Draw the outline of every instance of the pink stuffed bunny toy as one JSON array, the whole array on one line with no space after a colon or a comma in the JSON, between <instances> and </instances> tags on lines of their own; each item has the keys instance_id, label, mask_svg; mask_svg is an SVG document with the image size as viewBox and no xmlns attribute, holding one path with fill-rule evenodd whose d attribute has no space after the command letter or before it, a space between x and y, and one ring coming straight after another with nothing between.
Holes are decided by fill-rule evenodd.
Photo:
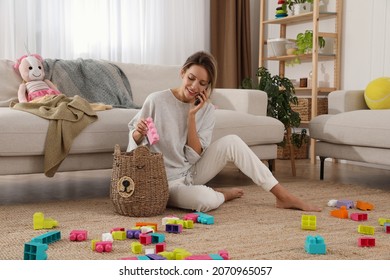
<instances>
[{"instance_id":1,"label":"pink stuffed bunny toy","mask_svg":"<svg viewBox=\"0 0 390 280\"><path fill-rule=\"evenodd\" d=\"M45 73L43 65L43 60L41 56L36 54L30 55L25 55L18 59L14 66L15 70L22 76L23 82L19 87L18 94L18 99L20 103L25 102L30 102L38 98L49 95L57 95L61 94L54 84L50 81L48 79L44 79Z\"/></svg>"}]
</instances>

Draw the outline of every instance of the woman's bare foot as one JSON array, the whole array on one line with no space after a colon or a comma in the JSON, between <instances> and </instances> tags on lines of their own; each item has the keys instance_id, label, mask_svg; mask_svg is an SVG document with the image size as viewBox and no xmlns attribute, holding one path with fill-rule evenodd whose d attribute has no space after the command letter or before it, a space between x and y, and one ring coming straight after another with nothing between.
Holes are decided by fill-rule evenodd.
<instances>
[{"instance_id":1,"label":"woman's bare foot","mask_svg":"<svg viewBox=\"0 0 390 280\"><path fill-rule=\"evenodd\" d=\"M321 208L310 204L303 201L297 197L291 194L283 187L279 184L277 185L271 189L271 191L276 197L276 207L286 209L295 209L304 211L315 212L319 212L323 210Z\"/></svg>"},{"instance_id":2,"label":"woman's bare foot","mask_svg":"<svg viewBox=\"0 0 390 280\"><path fill-rule=\"evenodd\" d=\"M242 197L244 193L243 189L237 188L219 188L214 190L217 191L223 194L225 198L225 202L228 201L238 198Z\"/></svg>"}]
</instances>

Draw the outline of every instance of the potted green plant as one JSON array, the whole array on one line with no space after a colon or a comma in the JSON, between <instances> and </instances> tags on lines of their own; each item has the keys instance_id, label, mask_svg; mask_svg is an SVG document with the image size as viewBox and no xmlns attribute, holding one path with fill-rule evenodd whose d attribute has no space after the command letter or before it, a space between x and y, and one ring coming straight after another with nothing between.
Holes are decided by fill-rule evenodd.
<instances>
[{"instance_id":1,"label":"potted green plant","mask_svg":"<svg viewBox=\"0 0 390 280\"><path fill-rule=\"evenodd\" d=\"M296 54L305 54L310 53L312 52L313 44L313 30L305 30L305 32L303 33L298 33L296 37L296 48L297 46ZM318 40L318 44L320 49L324 48L325 46L325 39L319 35Z\"/></svg>"},{"instance_id":2,"label":"potted green plant","mask_svg":"<svg viewBox=\"0 0 390 280\"><path fill-rule=\"evenodd\" d=\"M296 137L300 135L293 136L295 133L291 134L291 129L295 127L299 127L301 120L299 113L293 110L291 104L298 105L298 99L295 93L295 89L290 79L276 75L272 76L266 67L259 67L256 74L259 79L258 83L253 82L253 80L249 78L243 79L241 86L242 88L253 89L258 89L266 92L268 96L267 115L275 118L281 121L284 125L286 133L284 139L280 144L280 146L284 146L288 143L292 143L297 148L301 147L304 138ZM288 139L287 135L291 135L290 139Z\"/></svg>"}]
</instances>

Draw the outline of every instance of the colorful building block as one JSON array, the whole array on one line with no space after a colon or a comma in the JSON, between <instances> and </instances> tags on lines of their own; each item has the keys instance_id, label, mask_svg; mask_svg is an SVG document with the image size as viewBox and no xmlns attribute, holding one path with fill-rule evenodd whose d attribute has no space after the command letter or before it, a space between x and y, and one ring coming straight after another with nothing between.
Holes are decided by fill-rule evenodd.
<instances>
[{"instance_id":1,"label":"colorful building block","mask_svg":"<svg viewBox=\"0 0 390 280\"><path fill-rule=\"evenodd\" d=\"M156 128L152 118L150 117L149 117L144 121L146 121L148 129L147 134L147 138L150 145L152 145L158 142L159 140L159 135Z\"/></svg>"},{"instance_id":2,"label":"colorful building block","mask_svg":"<svg viewBox=\"0 0 390 280\"><path fill-rule=\"evenodd\" d=\"M366 213L351 213L350 218L351 219L355 221L364 221L368 220L368 214Z\"/></svg>"},{"instance_id":3,"label":"colorful building block","mask_svg":"<svg viewBox=\"0 0 390 280\"><path fill-rule=\"evenodd\" d=\"M385 223L390 223L390 219L384 218L379 218L378 221L379 225L383 226Z\"/></svg>"},{"instance_id":4,"label":"colorful building block","mask_svg":"<svg viewBox=\"0 0 390 280\"><path fill-rule=\"evenodd\" d=\"M152 238L152 243L161 243L165 241L165 235L161 233L152 233L150 234Z\"/></svg>"},{"instance_id":5,"label":"colorful building block","mask_svg":"<svg viewBox=\"0 0 390 280\"><path fill-rule=\"evenodd\" d=\"M141 233L139 237L139 242L144 245L147 245L152 243L152 236L149 234L145 234Z\"/></svg>"},{"instance_id":6,"label":"colorful building block","mask_svg":"<svg viewBox=\"0 0 390 280\"><path fill-rule=\"evenodd\" d=\"M375 246L375 238L371 237L359 237L358 240L358 246L361 247L371 247Z\"/></svg>"},{"instance_id":7,"label":"colorful building block","mask_svg":"<svg viewBox=\"0 0 390 280\"><path fill-rule=\"evenodd\" d=\"M175 220L179 219L179 217L171 215L169 216L165 216L167 217L162 218L162 225L165 226L168 222L169 220L169 223L174 223L170 220Z\"/></svg>"},{"instance_id":8,"label":"colorful building block","mask_svg":"<svg viewBox=\"0 0 390 280\"><path fill-rule=\"evenodd\" d=\"M193 220L184 220L183 223L183 228L188 229L192 229L194 228L194 224Z\"/></svg>"},{"instance_id":9,"label":"colorful building block","mask_svg":"<svg viewBox=\"0 0 390 280\"><path fill-rule=\"evenodd\" d=\"M49 245L38 242L29 242L24 244L24 260L47 260L47 254L46 252L48 248L48 246Z\"/></svg>"},{"instance_id":10,"label":"colorful building block","mask_svg":"<svg viewBox=\"0 0 390 280\"><path fill-rule=\"evenodd\" d=\"M35 212L33 215L33 226L34 230L43 229L51 229L57 226L58 226L58 222L55 220L51 218L45 218L43 213L41 212Z\"/></svg>"},{"instance_id":11,"label":"colorful building block","mask_svg":"<svg viewBox=\"0 0 390 280\"><path fill-rule=\"evenodd\" d=\"M200 212L196 212L194 213L199 215L197 221L199 223L206 224L210 225L208 224L214 224L214 217L210 215Z\"/></svg>"},{"instance_id":12,"label":"colorful building block","mask_svg":"<svg viewBox=\"0 0 390 280\"><path fill-rule=\"evenodd\" d=\"M230 259L229 254L227 250L219 250L218 253L224 260L228 260Z\"/></svg>"},{"instance_id":13,"label":"colorful building block","mask_svg":"<svg viewBox=\"0 0 390 280\"><path fill-rule=\"evenodd\" d=\"M359 225L358 228L358 232L362 234L369 235L374 235L375 229L373 226Z\"/></svg>"},{"instance_id":14,"label":"colorful building block","mask_svg":"<svg viewBox=\"0 0 390 280\"><path fill-rule=\"evenodd\" d=\"M88 232L85 230L72 230L69 235L69 240L72 241L83 241L87 240Z\"/></svg>"},{"instance_id":15,"label":"colorful building block","mask_svg":"<svg viewBox=\"0 0 390 280\"><path fill-rule=\"evenodd\" d=\"M183 229L182 225L178 224L166 224L165 227L165 231L171 233L181 233L182 231L182 227Z\"/></svg>"},{"instance_id":16,"label":"colorful building block","mask_svg":"<svg viewBox=\"0 0 390 280\"><path fill-rule=\"evenodd\" d=\"M176 260L183 260L187 257L193 254L191 254L191 253L186 250L182 248L175 248L173 251L175 261Z\"/></svg>"},{"instance_id":17,"label":"colorful building block","mask_svg":"<svg viewBox=\"0 0 390 280\"><path fill-rule=\"evenodd\" d=\"M338 200L336 204L336 207L339 208L342 206L344 206L347 208L345 209L350 209L354 208L354 202L351 200Z\"/></svg>"},{"instance_id":18,"label":"colorful building block","mask_svg":"<svg viewBox=\"0 0 390 280\"><path fill-rule=\"evenodd\" d=\"M113 242L114 239L111 233L103 233L101 239L102 237L102 241L109 241Z\"/></svg>"},{"instance_id":19,"label":"colorful building block","mask_svg":"<svg viewBox=\"0 0 390 280\"><path fill-rule=\"evenodd\" d=\"M330 212L331 216L338 217L336 218L348 219L348 209L347 211L346 206L341 206L340 209L333 210Z\"/></svg>"},{"instance_id":20,"label":"colorful building block","mask_svg":"<svg viewBox=\"0 0 390 280\"><path fill-rule=\"evenodd\" d=\"M142 253L143 247L141 243L139 242L132 242L131 245L131 249L132 253L137 254L138 254Z\"/></svg>"},{"instance_id":21,"label":"colorful building block","mask_svg":"<svg viewBox=\"0 0 390 280\"><path fill-rule=\"evenodd\" d=\"M113 242L111 241L96 241L94 247L96 252L102 253L105 252L111 252L112 250L112 246Z\"/></svg>"},{"instance_id":22,"label":"colorful building block","mask_svg":"<svg viewBox=\"0 0 390 280\"><path fill-rule=\"evenodd\" d=\"M316 235L318 236L307 236L305 242L305 251L310 254L326 254L326 245L322 236Z\"/></svg>"},{"instance_id":23,"label":"colorful building block","mask_svg":"<svg viewBox=\"0 0 390 280\"><path fill-rule=\"evenodd\" d=\"M356 204L356 208L364 211L371 210L375 209L374 208L374 205L370 203L358 200Z\"/></svg>"},{"instance_id":24,"label":"colorful building block","mask_svg":"<svg viewBox=\"0 0 390 280\"><path fill-rule=\"evenodd\" d=\"M186 257L185 260L213 260L213 259L210 255L206 254L201 254L203 255L191 255Z\"/></svg>"},{"instance_id":25,"label":"colorful building block","mask_svg":"<svg viewBox=\"0 0 390 280\"><path fill-rule=\"evenodd\" d=\"M155 252L157 253L164 252L166 249L166 243L164 242L160 242L162 243L157 243L155 246Z\"/></svg>"},{"instance_id":26,"label":"colorful building block","mask_svg":"<svg viewBox=\"0 0 390 280\"><path fill-rule=\"evenodd\" d=\"M195 224L198 220L199 215L195 213L188 213L187 215L186 213L183 219L186 220L192 220Z\"/></svg>"},{"instance_id":27,"label":"colorful building block","mask_svg":"<svg viewBox=\"0 0 390 280\"><path fill-rule=\"evenodd\" d=\"M147 222L136 222L135 226L139 228L143 227L145 226L150 227L154 229L154 232L157 232L158 230L157 223Z\"/></svg>"},{"instance_id":28,"label":"colorful building block","mask_svg":"<svg viewBox=\"0 0 390 280\"><path fill-rule=\"evenodd\" d=\"M167 259L163 256L158 254L144 254L151 260L165 260Z\"/></svg>"},{"instance_id":29,"label":"colorful building block","mask_svg":"<svg viewBox=\"0 0 390 280\"><path fill-rule=\"evenodd\" d=\"M61 232L59 231L51 231L33 238L32 239L31 241L36 243L49 244L53 243L60 240L61 238Z\"/></svg>"},{"instance_id":30,"label":"colorful building block","mask_svg":"<svg viewBox=\"0 0 390 280\"><path fill-rule=\"evenodd\" d=\"M114 231L111 233L112 235L113 240L125 240L126 238L126 232L124 231Z\"/></svg>"},{"instance_id":31,"label":"colorful building block","mask_svg":"<svg viewBox=\"0 0 390 280\"><path fill-rule=\"evenodd\" d=\"M115 231L125 231L125 228L121 227L118 227L111 229L110 233L114 232Z\"/></svg>"},{"instance_id":32,"label":"colorful building block","mask_svg":"<svg viewBox=\"0 0 390 280\"><path fill-rule=\"evenodd\" d=\"M390 223L385 223L384 225L384 229L385 233L390 233Z\"/></svg>"},{"instance_id":33,"label":"colorful building block","mask_svg":"<svg viewBox=\"0 0 390 280\"><path fill-rule=\"evenodd\" d=\"M301 220L301 229L308 230L316 230L316 216L314 215L302 215Z\"/></svg>"},{"instance_id":34,"label":"colorful building block","mask_svg":"<svg viewBox=\"0 0 390 280\"><path fill-rule=\"evenodd\" d=\"M160 255L164 257L168 260L175 260L175 254L173 252L165 251L164 249L164 251L157 253Z\"/></svg>"},{"instance_id":35,"label":"colorful building block","mask_svg":"<svg viewBox=\"0 0 390 280\"><path fill-rule=\"evenodd\" d=\"M137 229L136 230L134 229L129 229L131 230L127 230L126 233L126 237L129 239L139 239L139 235L141 234L141 231Z\"/></svg>"}]
</instances>

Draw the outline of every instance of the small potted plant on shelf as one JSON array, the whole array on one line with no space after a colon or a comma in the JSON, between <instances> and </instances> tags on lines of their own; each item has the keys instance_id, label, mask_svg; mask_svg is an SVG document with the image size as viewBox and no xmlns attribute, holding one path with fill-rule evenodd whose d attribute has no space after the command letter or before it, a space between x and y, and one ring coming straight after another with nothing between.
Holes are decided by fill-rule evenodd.
<instances>
[{"instance_id":1,"label":"small potted plant on shelf","mask_svg":"<svg viewBox=\"0 0 390 280\"><path fill-rule=\"evenodd\" d=\"M309 12L312 11L313 0L286 0L288 8L294 14L292 15L296 15Z\"/></svg>"},{"instance_id":2,"label":"small potted plant on shelf","mask_svg":"<svg viewBox=\"0 0 390 280\"><path fill-rule=\"evenodd\" d=\"M255 83L251 78L247 78L242 81L241 87L249 89L258 89L266 92L268 96L267 115L275 118L279 120L284 124L285 130L285 135L284 139L280 144L280 146L284 146L289 147L289 143L293 144L295 148L300 148L305 138L301 138L299 133L293 137L294 133L291 134L291 129L299 126L301 122L300 114L292 109L291 104L298 105L298 99L295 93L295 89L290 79L276 75L272 76L266 67L259 67L255 76L259 77L259 82ZM287 135L291 135L289 140Z\"/></svg>"},{"instance_id":3,"label":"small potted plant on shelf","mask_svg":"<svg viewBox=\"0 0 390 280\"><path fill-rule=\"evenodd\" d=\"M296 48L297 46L296 54L308 54L312 52L313 44L313 30L305 30L305 32L303 33L298 33L296 37ZM319 35L318 40L318 44L320 49L323 49L325 46L325 39Z\"/></svg>"}]
</instances>

